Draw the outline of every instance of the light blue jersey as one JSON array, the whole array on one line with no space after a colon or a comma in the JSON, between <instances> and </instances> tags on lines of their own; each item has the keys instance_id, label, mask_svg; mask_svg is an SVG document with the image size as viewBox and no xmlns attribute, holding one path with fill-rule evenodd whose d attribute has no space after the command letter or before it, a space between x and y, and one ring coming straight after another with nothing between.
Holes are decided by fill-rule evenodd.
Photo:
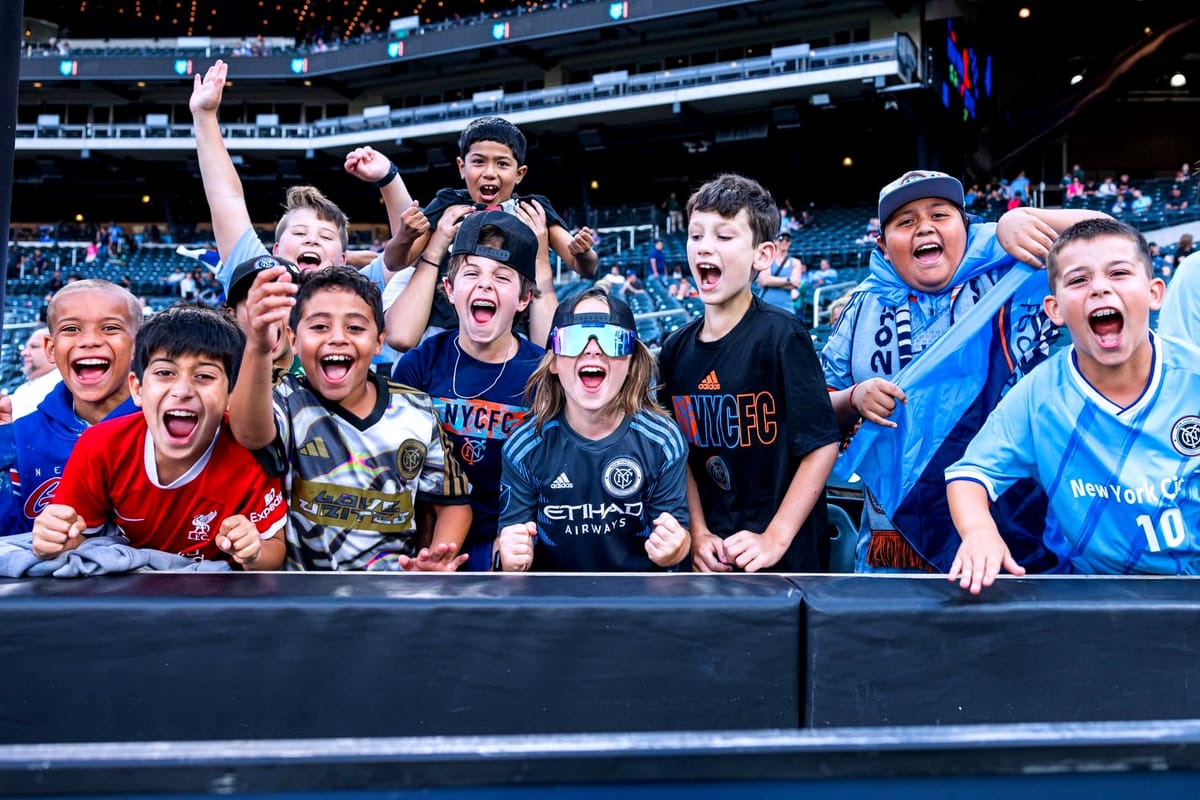
<instances>
[{"instance_id":1,"label":"light blue jersey","mask_svg":"<svg viewBox=\"0 0 1200 800\"><path fill-rule=\"evenodd\" d=\"M1150 380L1143 394L1127 409L1115 405L1088 383L1076 366L1073 348L1059 353L1015 385L995 409L959 461L945 471L946 480L969 479L983 484L992 499L1018 479L1029 476L1039 481L1051 500L1044 540L1075 572L1097 574L1200 574L1200 349L1179 340L1151 335L1154 354Z\"/></svg>"}]
</instances>

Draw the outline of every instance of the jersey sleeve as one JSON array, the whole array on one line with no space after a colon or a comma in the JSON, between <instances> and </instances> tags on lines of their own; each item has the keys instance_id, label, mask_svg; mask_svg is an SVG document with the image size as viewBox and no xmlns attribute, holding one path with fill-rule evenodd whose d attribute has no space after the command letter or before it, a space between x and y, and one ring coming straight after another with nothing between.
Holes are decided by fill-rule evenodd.
<instances>
[{"instance_id":1,"label":"jersey sleeve","mask_svg":"<svg viewBox=\"0 0 1200 800\"><path fill-rule=\"evenodd\" d=\"M109 473L105 463L104 455L108 450L101 441L101 431L94 427L85 430L75 445L63 470L62 477L55 491L52 503L70 506L84 522L86 535L94 535L102 532L108 520L111 503L104 476ZM131 456L141 458L140 452Z\"/></svg>"},{"instance_id":2,"label":"jersey sleeve","mask_svg":"<svg viewBox=\"0 0 1200 800\"><path fill-rule=\"evenodd\" d=\"M546 215L547 227L556 225L568 230L570 229L566 222L554 208L549 199L542 195L538 194L534 194L521 199L530 200L536 200L542 207Z\"/></svg>"},{"instance_id":3,"label":"jersey sleeve","mask_svg":"<svg viewBox=\"0 0 1200 800\"><path fill-rule=\"evenodd\" d=\"M524 446L514 447L520 443L527 444L527 437L514 434L505 443L502 450L502 463L499 502L500 510L498 524L499 529L516 524L522 524L536 520L538 493L527 468L525 460L531 454L537 452L536 448L530 449ZM524 452L524 458L519 462L513 457L516 450Z\"/></svg>"},{"instance_id":4,"label":"jersey sleeve","mask_svg":"<svg viewBox=\"0 0 1200 800\"><path fill-rule=\"evenodd\" d=\"M430 418L431 434L428 441L425 459L417 485L417 497L420 501L444 505L455 505L469 503L471 487L465 473L452 451L452 447L435 414L430 408Z\"/></svg>"},{"instance_id":5,"label":"jersey sleeve","mask_svg":"<svg viewBox=\"0 0 1200 800\"><path fill-rule=\"evenodd\" d=\"M839 440L839 428L826 387L826 382L808 332L798 325L791 334L784 337L778 351L783 374L790 452L795 456L803 456L823 446Z\"/></svg>"},{"instance_id":6,"label":"jersey sleeve","mask_svg":"<svg viewBox=\"0 0 1200 800\"><path fill-rule=\"evenodd\" d=\"M244 459L245 466L241 471L244 494L240 509L237 513L243 513L257 529L262 539L269 539L284 528L287 516L287 505L284 501L282 482L279 477L271 475L251 457ZM241 447L232 442L233 447Z\"/></svg>"},{"instance_id":7,"label":"jersey sleeve","mask_svg":"<svg viewBox=\"0 0 1200 800\"><path fill-rule=\"evenodd\" d=\"M406 352L398 359L393 369L391 377L394 382L424 391L428 391L428 380L431 375L431 370L426 358L426 354L429 349L426 345L429 340Z\"/></svg>"},{"instance_id":8,"label":"jersey sleeve","mask_svg":"<svg viewBox=\"0 0 1200 800\"><path fill-rule=\"evenodd\" d=\"M1035 407L1032 391L1035 381L1028 378L1017 383L989 415L978 433L973 437L961 459L948 467L944 472L947 483L956 480L972 480L984 486L991 500L995 500L1017 481L1023 478L1037 478L1036 462L1033 447L1034 435L1032 423Z\"/></svg>"},{"instance_id":9,"label":"jersey sleeve","mask_svg":"<svg viewBox=\"0 0 1200 800\"><path fill-rule=\"evenodd\" d=\"M690 528L690 515L687 502L687 463L688 447L678 428L669 420L663 419L666 424L662 425L663 445L666 457L648 499L648 518L651 523L663 512L669 513L685 529Z\"/></svg>"}]
</instances>

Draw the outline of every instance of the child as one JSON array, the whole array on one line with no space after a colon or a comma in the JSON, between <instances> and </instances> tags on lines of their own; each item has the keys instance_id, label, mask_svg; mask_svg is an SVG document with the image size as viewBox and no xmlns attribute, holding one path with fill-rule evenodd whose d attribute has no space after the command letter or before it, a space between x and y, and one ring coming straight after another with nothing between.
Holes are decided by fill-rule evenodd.
<instances>
[{"instance_id":1,"label":"child","mask_svg":"<svg viewBox=\"0 0 1200 800\"><path fill-rule=\"evenodd\" d=\"M300 274L299 268L292 262L269 255L260 255L238 264L232 272L226 300L226 311L244 333L251 328L246 300L251 286L260 271L277 267L283 267L294 281ZM270 333L273 344L271 352L274 374L278 379L285 371L303 375L302 365L293 352L285 323L277 323Z\"/></svg>"},{"instance_id":2,"label":"child","mask_svg":"<svg viewBox=\"0 0 1200 800\"><path fill-rule=\"evenodd\" d=\"M1069 328L1073 344L1019 382L999 404L961 458L945 472L950 509L962 541L947 576L975 594L993 583L1001 567L1019 576L1026 570L1015 561L988 510L988 502L1019 478L1036 479L1051 499L1044 535L1047 546L1059 554L1073 572L1111 574L1195 574L1200 572L1200 541L1196 540L1200 513L1200 419L1196 415L1200 384L1200 350L1189 343L1149 332L1149 314L1162 304L1165 285L1153 272L1146 240L1134 227L1110 219L1083 221L1067 229L1050 249L1047 270L1052 294L1043 301L1048 316Z\"/></svg>"},{"instance_id":3,"label":"child","mask_svg":"<svg viewBox=\"0 0 1200 800\"><path fill-rule=\"evenodd\" d=\"M298 286L283 266L260 271L251 286L247 301L251 332L243 357L241 377L231 399L231 427L239 442L269 460L276 474L284 474L289 503L287 538L288 566L294 569L456 569L466 557L457 554L470 526L469 486L451 452L428 395L393 383L371 371L372 360L383 344L381 295L376 285L349 267L331 267L303 274ZM284 374L272 392L272 327L286 320L305 375ZM431 504L437 515L431 548L416 547L418 501Z\"/></svg>"},{"instance_id":4,"label":"child","mask_svg":"<svg viewBox=\"0 0 1200 800\"><path fill-rule=\"evenodd\" d=\"M233 268L252 258L268 252L255 233L245 201L241 181L223 140L217 116L225 85L227 65L219 59L203 76L196 72L189 107L193 115L198 161L211 214L214 237L222 261L216 273L228 296ZM313 186L293 186L288 189L285 213L278 223L272 254L298 265L301 271L346 263L348 236L346 215ZM414 204L394 164L370 147L363 147L348 154L344 167L351 174L380 188L394 234L401 237L406 228L401 215ZM382 288L394 273L379 257L362 271Z\"/></svg>"},{"instance_id":5,"label":"child","mask_svg":"<svg viewBox=\"0 0 1200 800\"><path fill-rule=\"evenodd\" d=\"M489 571L497 530L502 445L529 411L522 397L526 383L546 351L541 347L512 333L513 318L527 307L533 298L538 239L530 228L513 215L494 210L470 214L458 229L443 288L457 314L457 328L436 334L401 356L392 374L393 380L431 394L442 428L471 483L472 524L466 540L467 568L473 571Z\"/></svg>"},{"instance_id":6,"label":"child","mask_svg":"<svg viewBox=\"0 0 1200 800\"><path fill-rule=\"evenodd\" d=\"M689 502L694 566L700 571L820 571L828 561L827 519L824 488L837 452L838 428L823 384L811 338L798 318L751 295L755 274L771 265L775 255L775 235L780 229L780 211L768 191L751 179L726 173L703 185L687 202L688 260L706 310L703 316L679 329L665 342L659 357L663 380L660 397L670 397L675 418L689 445Z\"/></svg>"},{"instance_id":7,"label":"child","mask_svg":"<svg viewBox=\"0 0 1200 800\"><path fill-rule=\"evenodd\" d=\"M463 217L471 211L496 208L517 215L548 243L539 254L537 286L543 297L534 301L531 313L545 317L540 327L530 320L530 339L543 341L556 305L548 250L553 249L569 267L585 278L595 274L598 260L591 231L586 227L573 235L545 197L535 194L522 199L514 191L527 172L525 136L515 125L498 117L484 117L473 121L460 133L458 167L466 188L442 188L423 212L430 230L411 245L394 237L385 249L385 259L391 264L413 264L415 270L405 291L388 310L389 345L403 352L433 333L455 327L454 309L435 289L445 275L447 250Z\"/></svg>"},{"instance_id":8,"label":"child","mask_svg":"<svg viewBox=\"0 0 1200 800\"><path fill-rule=\"evenodd\" d=\"M228 427L226 413L245 338L235 324L214 310L199 306L175 306L153 316L139 331L128 384L134 401L143 411L94 426L82 434L66 466L53 502L38 515L33 528L33 552L41 558L51 558L82 543L84 535L121 532L131 544L200 559L229 558L246 570L274 570L283 563L284 545L282 535L286 514L280 480L269 476L250 452L236 443Z\"/></svg>"},{"instance_id":9,"label":"child","mask_svg":"<svg viewBox=\"0 0 1200 800\"><path fill-rule=\"evenodd\" d=\"M1051 210L1023 207L1006 213L998 223L975 222L965 214L963 185L950 175L934 171L910 171L881 189L877 214L884 224L871 260L870 275L854 290L820 355L834 408L844 429L852 432L861 420L892 428L896 403L907 403L909 398L892 379L963 318L1020 260L1038 266L1057 233L1076 221L1103 214L1084 210ZM983 330L998 330L994 345L980 358L978 370L984 388L956 413L933 401L924 406L928 414L944 418L960 417L942 440L935 440L933 418L912 418L907 427L933 455L928 466L911 463L882 465L883 477L870 467L858 470L868 488L856 551L856 571L945 571L957 546L941 487L943 469L956 460L1008 385L1044 359L1058 333L1037 305L1045 289L1034 287L1024 297L1010 299ZM1023 538L1021 558L1043 570L1053 568L1031 530L1040 529L1045 500L1029 487L1012 492L1000 505L1015 543ZM914 471L914 488L891 514L879 503L872 485L901 471ZM953 387L939 387L929 393L948 394Z\"/></svg>"},{"instance_id":10,"label":"child","mask_svg":"<svg viewBox=\"0 0 1200 800\"><path fill-rule=\"evenodd\" d=\"M11 491L0 492L0 533L11 534L30 531L35 518L51 500L71 452L83 430L101 421L138 411L131 399L128 379L135 335L144 319L139 302L130 292L106 280L89 279L71 282L57 291L48 302L47 317L50 339L45 347L63 378L32 413L12 423L0 425L0 453L11 477Z\"/></svg>"},{"instance_id":11,"label":"child","mask_svg":"<svg viewBox=\"0 0 1200 800\"><path fill-rule=\"evenodd\" d=\"M637 338L634 317L626 303L592 287L554 313L549 351L529 382L533 417L514 432L503 447L501 530L496 540L495 568L510 571L516 570L612 572L685 569L689 546L686 483L686 446L678 431L649 397L654 365L652 353Z\"/></svg>"}]
</instances>

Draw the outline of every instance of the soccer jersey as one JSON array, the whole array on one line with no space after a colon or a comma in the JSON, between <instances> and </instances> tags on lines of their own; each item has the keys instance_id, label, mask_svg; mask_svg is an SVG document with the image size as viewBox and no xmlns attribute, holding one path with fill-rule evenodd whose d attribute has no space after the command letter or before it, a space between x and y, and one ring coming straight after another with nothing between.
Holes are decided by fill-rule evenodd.
<instances>
[{"instance_id":1,"label":"soccer jersey","mask_svg":"<svg viewBox=\"0 0 1200 800\"><path fill-rule=\"evenodd\" d=\"M709 530L723 539L743 529L762 533L775 515L805 454L838 440L839 431L810 336L799 319L754 297L748 311L733 329L718 341L706 342L698 338L703 320L695 320L671 335L660 352L661 397L670 408L689 446L689 461ZM823 492L775 570L792 572L821 570L827 514Z\"/></svg>"},{"instance_id":2,"label":"soccer jersey","mask_svg":"<svg viewBox=\"0 0 1200 800\"><path fill-rule=\"evenodd\" d=\"M143 414L133 414L91 427L81 435L68 462L53 502L71 506L84 521L87 535L122 531L132 545L202 559L229 559L214 542L225 519L242 514L256 526L262 538L269 538L284 527L285 515L281 481L267 474L248 450L236 443L225 419L207 449L188 471L168 485L159 480L153 441Z\"/></svg>"},{"instance_id":3,"label":"soccer jersey","mask_svg":"<svg viewBox=\"0 0 1200 800\"><path fill-rule=\"evenodd\" d=\"M1019 478L1033 477L1043 486L1051 501L1044 537L1047 545L1077 572L1101 574L1200 574L1200 404L1200 349L1179 340L1153 336L1154 356L1149 383L1141 396L1128 408L1117 406L1092 387L1076 366L1073 349L1059 353L1019 382L999 404L961 458L945 471L946 480L969 479L981 483L993 499Z\"/></svg>"},{"instance_id":4,"label":"soccer jersey","mask_svg":"<svg viewBox=\"0 0 1200 800\"><path fill-rule=\"evenodd\" d=\"M274 389L274 412L277 437L266 450L273 464L287 475L285 482L289 503L287 534L288 566L292 569L399 569L397 556L417 554L415 501L447 505L469 503L469 484L451 451L428 395L371 373L378 395L370 415L362 419L312 391L305 378L287 374Z\"/></svg>"},{"instance_id":5,"label":"soccer jersey","mask_svg":"<svg viewBox=\"0 0 1200 800\"><path fill-rule=\"evenodd\" d=\"M572 431L561 414L545 424L540 434L533 419L518 428L503 446L500 527L535 521L538 529L532 569L536 571L659 571L644 549L658 515L668 511L685 529L690 525L686 496L686 444L667 416L644 411L625 418L615 432L599 440L590 440ZM689 569L687 558L673 569Z\"/></svg>"},{"instance_id":6,"label":"soccer jersey","mask_svg":"<svg viewBox=\"0 0 1200 800\"><path fill-rule=\"evenodd\" d=\"M501 472L501 448L510 435L525 418L528 411L524 401L525 384L536 368L545 350L519 336L516 353L502 364L481 362L461 350L456 343L459 335L457 329L435 335L408 352L399 360L393 372L393 381L430 393L443 430L471 484L472 524L465 545L469 558L465 566L471 571L485 571L491 569L491 549L498 530L498 496Z\"/></svg>"}]
</instances>

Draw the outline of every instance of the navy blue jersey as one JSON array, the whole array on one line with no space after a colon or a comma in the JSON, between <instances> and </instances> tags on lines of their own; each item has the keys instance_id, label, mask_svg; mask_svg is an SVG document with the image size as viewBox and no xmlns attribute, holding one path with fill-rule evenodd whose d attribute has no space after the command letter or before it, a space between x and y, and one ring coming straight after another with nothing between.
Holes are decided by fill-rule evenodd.
<instances>
[{"instance_id":1,"label":"navy blue jersey","mask_svg":"<svg viewBox=\"0 0 1200 800\"><path fill-rule=\"evenodd\" d=\"M501 471L501 448L510 435L524 420L528 410L524 402L525 384L536 368L544 352L540 347L519 336L516 354L503 365L482 362L459 350L455 342L460 332L455 329L436 334L403 355L397 363L392 376L395 382L417 388L431 396L442 428L452 444L452 450L470 480L473 520L464 546L470 555L466 567L472 571L490 570L492 544L497 534L498 505Z\"/></svg>"},{"instance_id":2,"label":"navy blue jersey","mask_svg":"<svg viewBox=\"0 0 1200 800\"><path fill-rule=\"evenodd\" d=\"M811 338L800 319L755 298L739 324L717 342L699 341L700 318L673 333L660 350L661 402L671 410L689 446L689 461L709 530L724 539L744 529L762 533L775 515L805 454L838 440L839 430ZM823 493L782 559L771 569L789 572L821 571L828 545L821 543L829 525Z\"/></svg>"},{"instance_id":3,"label":"navy blue jersey","mask_svg":"<svg viewBox=\"0 0 1200 800\"><path fill-rule=\"evenodd\" d=\"M595 442L572 431L561 414L544 425L540 434L533 419L523 424L503 446L500 527L535 521L538 529L532 568L536 571L608 572L660 570L646 555L645 544L653 529L653 520L663 512L671 513L685 530L690 524L686 496L686 444L668 417L644 411L625 419L615 432ZM675 569L688 569L690 562L686 557Z\"/></svg>"}]
</instances>

